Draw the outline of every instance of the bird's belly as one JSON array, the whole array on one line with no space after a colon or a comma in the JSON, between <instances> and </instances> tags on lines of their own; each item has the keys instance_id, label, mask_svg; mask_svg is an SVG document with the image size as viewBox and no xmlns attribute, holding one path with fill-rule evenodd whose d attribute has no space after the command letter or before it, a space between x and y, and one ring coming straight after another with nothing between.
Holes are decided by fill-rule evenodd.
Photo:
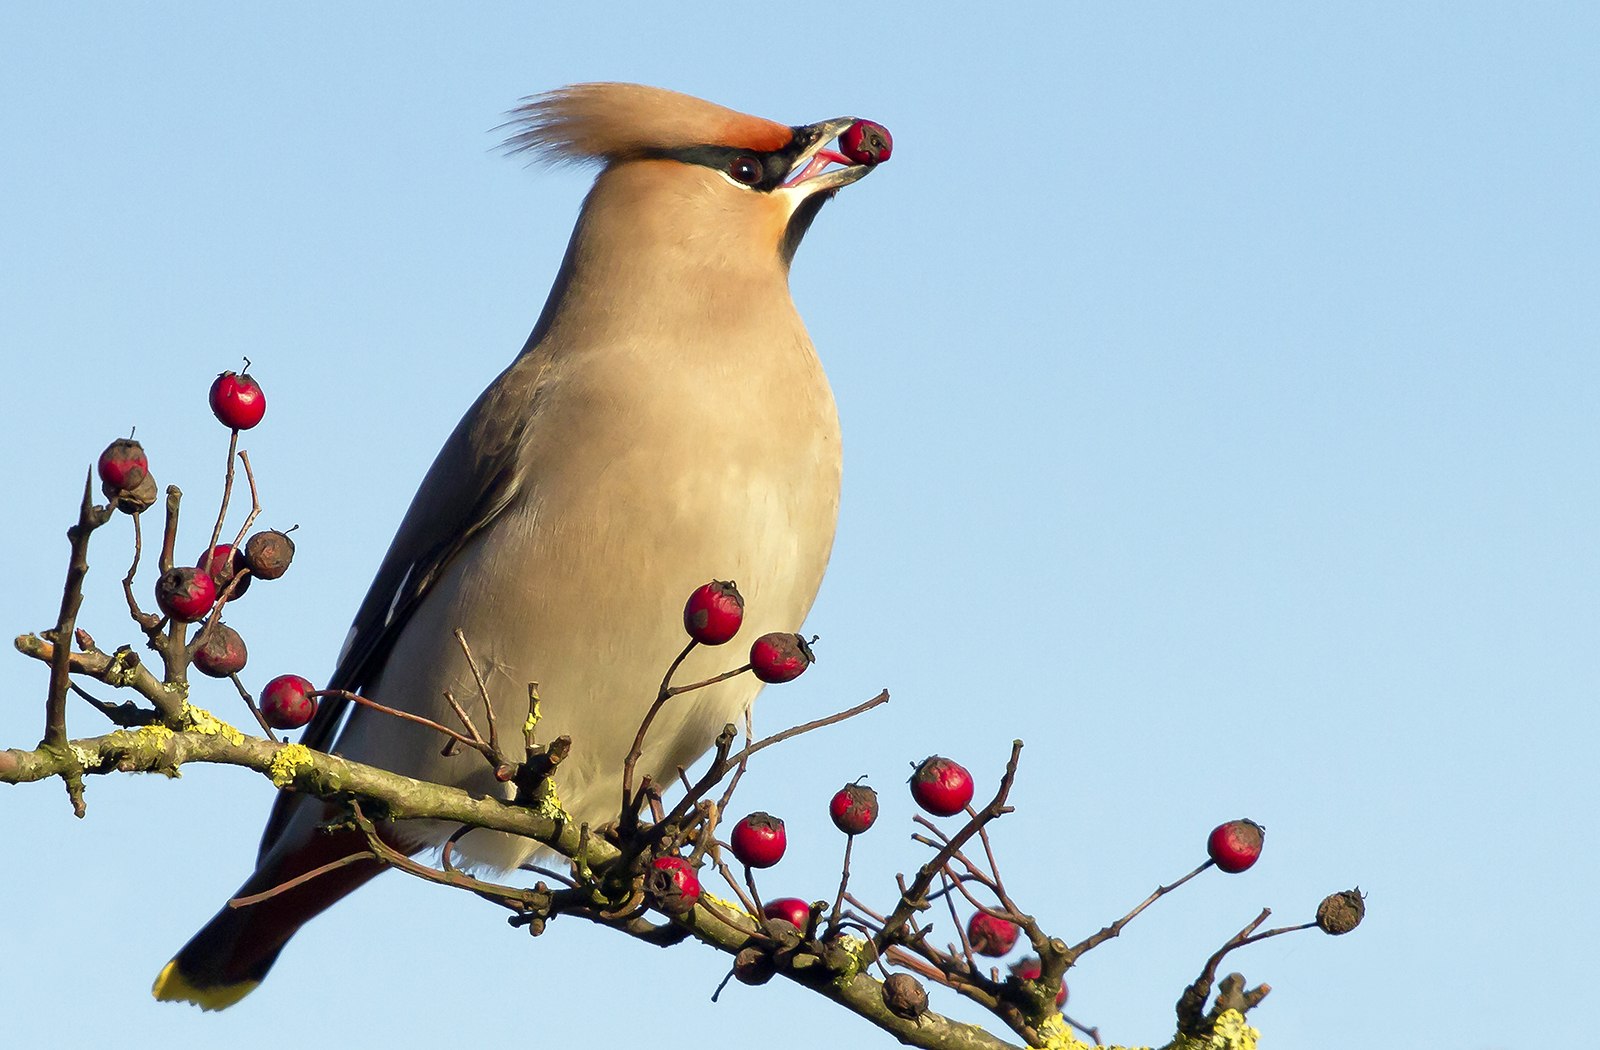
<instances>
[{"instance_id":1,"label":"bird's belly","mask_svg":"<svg viewBox=\"0 0 1600 1050\"><path fill-rule=\"evenodd\" d=\"M746 599L746 620L737 638L725 647L698 647L674 678L677 684L697 681L744 664L750 641L767 631L798 631L820 584L833 536L838 490L837 459L824 454L731 464L715 455L684 462L685 449L631 449L626 458L571 469L531 487L458 556L409 621L370 694L385 703L458 726L444 695L448 689L487 735L481 694L454 633L459 627L492 696L503 749L517 756L531 682L537 682L541 699L540 743L568 735L573 747L556 780L562 802L572 818L596 825L617 816L623 760L668 666L688 641L682 626L682 605L693 588L711 579L734 579ZM336 746L354 760L366 757L401 773L485 792L503 791L480 756L469 749L443 758L439 734L360 709ZM749 675L671 699L650 732L639 768L660 783L705 752L725 723L738 721L761 685ZM462 842L469 857L495 867L511 867L535 851L533 844L477 831Z\"/></svg>"}]
</instances>

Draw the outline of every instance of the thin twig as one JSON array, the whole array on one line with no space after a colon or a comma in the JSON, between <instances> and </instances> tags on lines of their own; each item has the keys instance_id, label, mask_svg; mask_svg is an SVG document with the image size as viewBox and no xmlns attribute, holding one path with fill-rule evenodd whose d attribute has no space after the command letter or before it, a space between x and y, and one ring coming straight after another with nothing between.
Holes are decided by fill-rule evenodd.
<instances>
[{"instance_id":1,"label":"thin twig","mask_svg":"<svg viewBox=\"0 0 1600 1050\"><path fill-rule=\"evenodd\" d=\"M965 841L973 835L981 824L996 818L1009 809L1004 805L1013 784L1022 745L1021 740L1015 740L996 796L960 830L949 841L931 860L922 866L908 889L902 892L900 900L889 916L875 943L878 950L883 951L917 910L925 905L925 896L937 875Z\"/></svg>"},{"instance_id":2,"label":"thin twig","mask_svg":"<svg viewBox=\"0 0 1600 1050\"><path fill-rule=\"evenodd\" d=\"M489 755L500 764L505 764L498 745L497 720L491 696L485 679L473 657L464 631L458 627L453 633L464 655L485 706L489 733L488 739Z\"/></svg>"},{"instance_id":3,"label":"thin twig","mask_svg":"<svg viewBox=\"0 0 1600 1050\"><path fill-rule=\"evenodd\" d=\"M88 572L87 549L92 532L107 521L112 511L110 507L97 507L92 500L92 470L86 476L78 521L67 530L71 550L56 627L52 630L56 648L51 655L44 735L40 744L56 747L63 746L67 741L66 718L66 698L70 681L70 659L76 619L83 600L82 584Z\"/></svg>"},{"instance_id":4,"label":"thin twig","mask_svg":"<svg viewBox=\"0 0 1600 1050\"><path fill-rule=\"evenodd\" d=\"M1173 883L1160 886L1124 916L1069 949L1069 965L1077 960L1082 954L1115 937L1135 918L1160 898L1180 887L1213 865L1214 861L1208 860L1195 869Z\"/></svg>"},{"instance_id":5,"label":"thin twig","mask_svg":"<svg viewBox=\"0 0 1600 1050\"><path fill-rule=\"evenodd\" d=\"M227 901L227 907L235 909L251 906L272 898L323 875L359 862L366 862L375 859L368 854L358 852L341 857L285 881L259 893L233 898Z\"/></svg>"},{"instance_id":6,"label":"thin twig","mask_svg":"<svg viewBox=\"0 0 1600 1050\"><path fill-rule=\"evenodd\" d=\"M486 752L488 745L480 740L473 740L433 720L385 705L348 690L336 689L327 689L311 692L310 697L335 697L342 698L382 713L435 730L458 742Z\"/></svg>"}]
</instances>

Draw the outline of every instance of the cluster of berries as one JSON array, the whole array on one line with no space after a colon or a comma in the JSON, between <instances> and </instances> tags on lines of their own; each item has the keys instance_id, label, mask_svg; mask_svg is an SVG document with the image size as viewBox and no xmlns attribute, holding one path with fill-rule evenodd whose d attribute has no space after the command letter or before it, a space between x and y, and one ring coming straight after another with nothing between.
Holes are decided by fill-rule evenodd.
<instances>
[{"instance_id":1,"label":"cluster of berries","mask_svg":"<svg viewBox=\"0 0 1600 1050\"><path fill-rule=\"evenodd\" d=\"M273 529L252 534L240 549L231 544L219 544L204 551L193 566L176 566L163 572L156 584L155 600L162 613L176 623L193 623L207 619L222 598L231 601L243 596L254 579L275 580L286 574L294 555L294 543L286 533ZM105 495L120 510L134 515L153 506L158 492L143 445L130 437L113 441L100 455L96 467ZM220 374L209 389L209 405L218 420L235 432L254 428L264 417L267 399L253 376L227 371ZM261 705L262 716L273 729L295 729L307 724L316 707L312 684L299 676L287 675L273 679L262 692ZM192 657L193 668L206 675L222 679L239 673L247 664L248 652L240 633L218 621L205 629Z\"/></svg>"}]
</instances>

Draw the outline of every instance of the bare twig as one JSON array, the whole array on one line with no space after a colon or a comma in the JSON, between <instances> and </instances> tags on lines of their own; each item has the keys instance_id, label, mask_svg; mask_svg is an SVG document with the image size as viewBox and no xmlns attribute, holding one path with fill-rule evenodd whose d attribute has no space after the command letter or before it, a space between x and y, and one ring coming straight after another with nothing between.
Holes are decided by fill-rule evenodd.
<instances>
[{"instance_id":1,"label":"bare twig","mask_svg":"<svg viewBox=\"0 0 1600 1050\"><path fill-rule=\"evenodd\" d=\"M87 551L91 533L108 520L112 511L110 507L96 506L92 499L92 470L86 476L78 521L67 530L71 552L57 622L51 635L57 644L51 656L44 734L40 744L56 747L66 744L66 700L70 677L71 651L77 615L83 600L82 583L88 571Z\"/></svg>"},{"instance_id":2,"label":"bare twig","mask_svg":"<svg viewBox=\"0 0 1600 1050\"><path fill-rule=\"evenodd\" d=\"M934 880L951 858L982 824L997 818L1010 809L1004 805L1013 784L1022 745L1021 740L1013 741L1012 751L996 795L986 806L969 820L930 861L922 866L908 888L902 892L901 899L885 921L884 926L875 940L875 945L881 953L886 948L916 911L927 906L925 897Z\"/></svg>"}]
</instances>

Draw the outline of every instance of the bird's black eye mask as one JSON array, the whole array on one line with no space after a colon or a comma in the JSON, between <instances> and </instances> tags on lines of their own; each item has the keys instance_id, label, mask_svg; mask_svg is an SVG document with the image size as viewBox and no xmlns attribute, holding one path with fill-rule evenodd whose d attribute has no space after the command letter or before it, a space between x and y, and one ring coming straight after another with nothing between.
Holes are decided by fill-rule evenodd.
<instances>
[{"instance_id":1,"label":"bird's black eye mask","mask_svg":"<svg viewBox=\"0 0 1600 1050\"><path fill-rule=\"evenodd\" d=\"M808 128L794 128L794 137L789 145L779 150L760 151L715 145L701 145L653 151L647 155L711 168L727 175L736 182L762 192L768 192L782 185L806 150L815 142L816 132Z\"/></svg>"}]
</instances>

